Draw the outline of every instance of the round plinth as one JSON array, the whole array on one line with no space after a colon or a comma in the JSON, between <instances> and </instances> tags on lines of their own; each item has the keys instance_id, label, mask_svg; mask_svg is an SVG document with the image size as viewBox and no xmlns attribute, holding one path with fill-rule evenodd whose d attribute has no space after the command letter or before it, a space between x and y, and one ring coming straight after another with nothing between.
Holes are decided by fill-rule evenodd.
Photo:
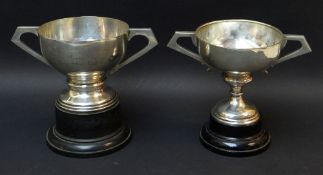
<instances>
[{"instance_id":1,"label":"round plinth","mask_svg":"<svg viewBox=\"0 0 323 175\"><path fill-rule=\"evenodd\" d=\"M61 110L56 107L56 124L48 130L46 138L48 145L53 151L69 156L80 157L91 157L113 152L123 147L131 139L131 129L127 125L123 123L119 114L119 107L117 107L100 113L83 115L73 114Z\"/></svg>"},{"instance_id":2,"label":"round plinth","mask_svg":"<svg viewBox=\"0 0 323 175\"><path fill-rule=\"evenodd\" d=\"M259 121L256 125L236 127L224 125L212 120L205 124L202 128L200 132L200 139L203 145L211 151L225 155L238 157L243 156L247 156L254 155L260 153L264 151L268 148L270 141L271 137L267 130L265 130L261 125Z\"/></svg>"}]
</instances>

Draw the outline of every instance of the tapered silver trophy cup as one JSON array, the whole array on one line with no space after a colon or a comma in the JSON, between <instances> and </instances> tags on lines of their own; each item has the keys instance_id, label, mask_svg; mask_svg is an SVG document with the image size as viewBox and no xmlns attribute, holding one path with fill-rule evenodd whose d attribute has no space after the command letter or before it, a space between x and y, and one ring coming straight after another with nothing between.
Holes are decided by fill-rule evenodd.
<instances>
[{"instance_id":1,"label":"tapered silver trophy cup","mask_svg":"<svg viewBox=\"0 0 323 175\"><path fill-rule=\"evenodd\" d=\"M205 65L210 69L215 68L224 71L224 80L231 86L231 96L227 99L221 101L216 104L211 111L210 121L205 124L200 133L201 142L208 148L213 151L234 156L243 156L258 153L266 149L270 142L270 134L262 127L258 110L253 104L246 101L242 96L242 87L246 84L253 80L251 72L262 71L267 69L272 66L298 56L311 52L311 50L304 36L300 35L286 35L276 28L270 25L254 21L246 20L222 20L208 23L197 28L195 32L187 31L177 31L168 44L169 47L190 57L191 57ZM290 40L301 42L301 48L287 55L280 57L280 53L289 39ZM188 37L192 39L193 43L197 48L199 55L184 48L177 43L177 39L182 37Z\"/></svg>"},{"instance_id":2,"label":"tapered silver trophy cup","mask_svg":"<svg viewBox=\"0 0 323 175\"><path fill-rule=\"evenodd\" d=\"M115 90L104 85L106 74L115 72L124 66L135 60L156 46L157 42L151 29L146 28L129 28L128 24L120 20L104 17L85 16L81 17L74 17L55 20L44 24L40 26L30 27L17 27L12 40L16 45L42 62L55 69L67 76L68 80L68 89L58 96L55 104L56 114L56 124L47 131L47 142L50 147L57 152L75 156L83 156L94 155L102 153L110 152L119 148L127 142L131 136L131 129L123 122L119 112L119 97ZM141 35L147 38L149 42L143 49L128 58L124 58L128 41L136 35ZM42 55L36 52L22 42L20 36L26 33L32 33L39 37L41 51Z\"/></svg>"}]
</instances>

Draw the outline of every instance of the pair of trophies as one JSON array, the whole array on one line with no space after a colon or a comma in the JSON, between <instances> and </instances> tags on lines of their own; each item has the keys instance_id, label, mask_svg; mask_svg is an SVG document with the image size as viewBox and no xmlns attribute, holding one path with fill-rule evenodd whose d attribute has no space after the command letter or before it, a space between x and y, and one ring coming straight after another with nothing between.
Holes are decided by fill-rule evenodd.
<instances>
[{"instance_id":1,"label":"pair of trophies","mask_svg":"<svg viewBox=\"0 0 323 175\"><path fill-rule=\"evenodd\" d=\"M113 73L135 60L156 46L157 42L151 29L145 28L129 28L128 24L119 20L105 17L83 16L55 20L44 24L38 27L17 27L12 40L15 44L45 64L56 69L68 77L68 89L58 96L55 104L56 124L47 131L46 139L50 148L59 153L74 156L91 156L111 152L125 145L131 137L131 130L120 117L118 93L111 88L105 87L104 82L107 73ZM242 96L242 87L253 79L251 72L262 71L277 64L295 57L312 52L304 36L298 35L286 35L276 28L267 24L248 20L222 20L210 22L199 27L194 31L186 31L176 32L167 46L198 61L210 69L217 68L224 72L224 79L231 87L231 95L228 99L218 102L211 111L210 120L201 128L200 139L204 146L216 152L234 156L251 155L265 150L270 142L270 134L262 127L259 113L254 105L245 101ZM145 36L149 42L143 49L128 58L124 58L128 41L136 35ZM38 36L40 41L41 54L37 53L21 41L20 36L26 33L32 33ZM301 47L297 50L282 57L279 56L281 51L289 40L301 42ZM197 48L198 54L178 45L177 39L184 37L191 38L193 43Z\"/></svg>"}]
</instances>

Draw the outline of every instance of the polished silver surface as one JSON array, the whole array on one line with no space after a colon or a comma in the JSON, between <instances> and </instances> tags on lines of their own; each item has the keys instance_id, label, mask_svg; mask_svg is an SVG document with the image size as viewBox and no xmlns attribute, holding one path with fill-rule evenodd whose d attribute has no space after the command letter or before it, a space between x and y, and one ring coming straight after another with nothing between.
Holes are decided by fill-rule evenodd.
<instances>
[{"instance_id":1,"label":"polished silver surface","mask_svg":"<svg viewBox=\"0 0 323 175\"><path fill-rule=\"evenodd\" d=\"M244 85L252 81L252 76L250 72L224 72L224 80L230 85L231 91L231 96L227 99L220 101L215 105L211 111L212 118L220 123L233 126L240 125L251 125L255 123L259 120L260 116L259 112L253 104L244 100L242 96L243 95L242 88Z\"/></svg>"},{"instance_id":2,"label":"polished silver surface","mask_svg":"<svg viewBox=\"0 0 323 175\"><path fill-rule=\"evenodd\" d=\"M59 95L56 102L56 106L62 111L73 113L82 113L87 112L87 114L91 113L100 112L114 108L115 106L119 104L119 100L118 95L114 89L107 87L106 88L104 84L105 74L104 72L81 72L77 73L70 73L68 76L68 84L69 88Z\"/></svg>"},{"instance_id":3,"label":"polished silver surface","mask_svg":"<svg viewBox=\"0 0 323 175\"><path fill-rule=\"evenodd\" d=\"M270 25L254 21L246 20L222 20L208 23L198 27L195 32L187 31L177 31L168 44L169 47L191 57L212 68L217 68L224 71L230 71L251 72L264 70L276 64L307 53L312 51L311 50L304 36L300 35L285 35L278 29ZM279 57L280 52L288 40L294 40L298 41L302 44L301 48L283 57ZM182 37L189 37L196 41L196 44L199 54L192 52L177 44L177 39Z\"/></svg>"},{"instance_id":4,"label":"polished silver surface","mask_svg":"<svg viewBox=\"0 0 323 175\"><path fill-rule=\"evenodd\" d=\"M216 68L224 71L225 81L231 85L231 97L218 103L212 110L211 114L214 119L224 124L234 126L240 126L251 125L255 123L259 120L259 113L254 105L245 101L242 97L241 87L252 80L251 73L252 72L265 70L272 66L295 57L311 52L311 49L303 35L297 35L283 34L280 30L270 25L256 21L244 20L239 19L237 20L223 20L210 22L199 27L194 31L176 31L174 35L169 42L167 46L192 58L200 62L205 65L210 69ZM280 57L280 53L288 41L298 41L302 45L299 49L284 56ZM178 44L177 39L183 37L187 37L192 39L194 45L197 47L198 53L189 50Z\"/></svg>"},{"instance_id":5,"label":"polished silver surface","mask_svg":"<svg viewBox=\"0 0 323 175\"><path fill-rule=\"evenodd\" d=\"M151 29L147 28L129 28L128 24L122 21L115 19L103 17L87 16L78 17L64 18L48 22L38 27L30 27L22 26L17 28L12 38L12 40L16 45L42 62L54 68L68 77L69 89L59 96L56 103L57 107L70 112L94 112L106 110L118 103L118 97L115 91L111 89L104 88L104 79L107 72L111 74L140 57L157 45L157 41ZM136 35L142 35L148 39L148 44L142 49L128 58L124 58L128 41ZM40 46L42 54L36 52L19 39L24 33L31 33L39 36Z\"/></svg>"}]
</instances>

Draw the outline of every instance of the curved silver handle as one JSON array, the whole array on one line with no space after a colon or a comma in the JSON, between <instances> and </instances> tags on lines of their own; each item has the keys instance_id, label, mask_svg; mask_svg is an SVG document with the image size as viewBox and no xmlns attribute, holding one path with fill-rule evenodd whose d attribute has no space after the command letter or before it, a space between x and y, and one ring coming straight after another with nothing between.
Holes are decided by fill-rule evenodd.
<instances>
[{"instance_id":1,"label":"curved silver handle","mask_svg":"<svg viewBox=\"0 0 323 175\"><path fill-rule=\"evenodd\" d=\"M142 49L128 58L123 61L119 64L114 67L110 73L110 74L114 73L126 65L132 62L140 57L156 46L158 43L152 31L152 29L148 28L131 28L133 29L129 29L129 36L128 40L130 40L135 36L140 35L146 37L148 40L148 44Z\"/></svg>"},{"instance_id":2,"label":"curved silver handle","mask_svg":"<svg viewBox=\"0 0 323 175\"><path fill-rule=\"evenodd\" d=\"M178 38L187 37L188 37L192 39L194 45L196 45L195 40L195 32L193 31L176 31L170 41L168 42L167 47L168 47L175 50L192 58L209 67L209 69L211 68L203 59L200 55L189 50L183 47L177 43Z\"/></svg>"},{"instance_id":3,"label":"curved silver handle","mask_svg":"<svg viewBox=\"0 0 323 175\"><path fill-rule=\"evenodd\" d=\"M46 64L51 67L51 66L44 57L32 49L28 46L20 39L23 34L27 33L31 33L36 35L37 37L38 35L38 31L37 31L39 27L37 26L19 26L21 27L17 27L17 28L11 40L11 41L23 50L25 51L40 61Z\"/></svg>"},{"instance_id":4,"label":"curved silver handle","mask_svg":"<svg viewBox=\"0 0 323 175\"><path fill-rule=\"evenodd\" d=\"M308 53L312 51L306 39L303 35L297 35L285 34L287 41L299 41L301 44L301 48L284 56L277 60L276 64L283 62L295 57Z\"/></svg>"}]
</instances>

